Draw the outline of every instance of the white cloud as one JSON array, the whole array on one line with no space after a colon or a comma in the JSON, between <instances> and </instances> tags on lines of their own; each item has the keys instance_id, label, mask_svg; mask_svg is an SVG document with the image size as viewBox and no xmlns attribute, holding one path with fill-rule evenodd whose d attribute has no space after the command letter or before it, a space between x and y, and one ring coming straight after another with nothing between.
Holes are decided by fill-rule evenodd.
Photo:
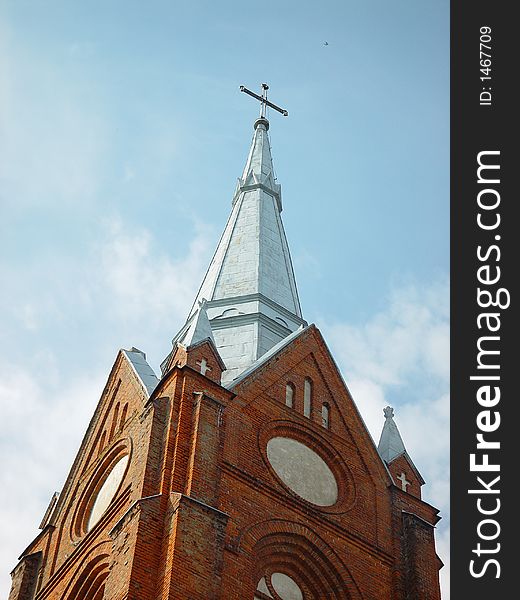
<instances>
[{"instance_id":1,"label":"white cloud","mask_svg":"<svg viewBox=\"0 0 520 600\"><path fill-rule=\"evenodd\" d=\"M175 259L166 254L158 254L155 250L155 243L149 231L142 229L130 232L119 219L115 219L108 226L108 236L98 249L101 259L101 285L108 291L118 313L128 317L138 318L145 317L153 323L164 323L164 319L173 313L186 315L203 276L209 250L208 239L208 226L195 222L195 233L187 249L187 253ZM165 245L169 248L174 246L174 239Z\"/></svg>"},{"instance_id":2,"label":"white cloud","mask_svg":"<svg viewBox=\"0 0 520 600\"><path fill-rule=\"evenodd\" d=\"M448 362L449 343L447 319L445 308L447 289L446 284L439 284L429 289L422 294L412 286L407 287L408 294L402 290L395 291L389 300L387 309L374 316L362 327L353 326L347 323L335 323L329 333L329 338L334 345L337 358L341 360L346 373L367 378L381 385L399 385L414 373L420 372L444 378L448 376Z\"/></svg>"},{"instance_id":3,"label":"white cloud","mask_svg":"<svg viewBox=\"0 0 520 600\"><path fill-rule=\"evenodd\" d=\"M132 226L116 217L109 223L102 224L94 232L97 238L89 243L90 252L74 255L56 252L31 256L29 264L17 269L4 264L0 265L0 277L4 285L4 292L0 297L0 310L4 316L0 329L4 345L9 344L11 352L33 356L42 347L56 343L55 352L63 355L64 337L69 345L89 341L96 349L111 347L110 358L121 345L147 344L153 350L166 354L168 341L184 321L202 278L210 256L211 228L201 222L191 222L192 233L189 244L177 247L175 238L158 244L146 228ZM24 333L25 348L21 347L20 332ZM70 331L76 332L77 340L70 337ZM60 361L69 360L71 356L60 356ZM61 348L57 341L58 336L62 337ZM167 251L174 250L172 257Z\"/></svg>"},{"instance_id":4,"label":"white cloud","mask_svg":"<svg viewBox=\"0 0 520 600\"><path fill-rule=\"evenodd\" d=\"M15 307L15 313L22 323L25 328L30 331L35 331L38 329L39 325L37 317L37 308L31 302L27 302L19 307Z\"/></svg>"}]
</instances>

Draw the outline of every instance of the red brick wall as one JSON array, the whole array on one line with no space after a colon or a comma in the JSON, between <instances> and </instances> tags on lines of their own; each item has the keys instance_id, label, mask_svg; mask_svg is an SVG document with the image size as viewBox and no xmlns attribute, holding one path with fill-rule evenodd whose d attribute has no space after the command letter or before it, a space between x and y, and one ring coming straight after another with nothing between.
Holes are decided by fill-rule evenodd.
<instances>
[{"instance_id":1,"label":"red brick wall","mask_svg":"<svg viewBox=\"0 0 520 600\"><path fill-rule=\"evenodd\" d=\"M25 556L15 568L12 573L12 588L9 596L9 600L32 600L37 582L38 571L41 561L41 552L38 553Z\"/></svg>"}]
</instances>

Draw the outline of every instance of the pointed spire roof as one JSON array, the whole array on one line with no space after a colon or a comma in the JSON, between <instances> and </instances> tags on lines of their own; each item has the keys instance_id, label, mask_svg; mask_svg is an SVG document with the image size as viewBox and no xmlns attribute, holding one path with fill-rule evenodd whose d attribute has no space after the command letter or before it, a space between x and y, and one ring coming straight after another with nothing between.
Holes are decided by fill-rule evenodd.
<instances>
[{"instance_id":1,"label":"pointed spire roof","mask_svg":"<svg viewBox=\"0 0 520 600\"><path fill-rule=\"evenodd\" d=\"M378 447L379 454L387 464L393 460L398 456L406 452L405 446L394 419L394 409L388 406L383 409L385 421L379 442Z\"/></svg>"},{"instance_id":2,"label":"pointed spire roof","mask_svg":"<svg viewBox=\"0 0 520 600\"><path fill-rule=\"evenodd\" d=\"M215 341L206 309L206 301L204 298L200 303L197 311L186 324L179 337L176 341L186 347L191 346L205 339L210 339L214 345Z\"/></svg>"},{"instance_id":3,"label":"pointed spire roof","mask_svg":"<svg viewBox=\"0 0 520 600\"><path fill-rule=\"evenodd\" d=\"M275 180L269 139L267 132L269 124L265 117L256 120L252 143L242 176L238 181L233 201L233 208L220 241L190 313L193 314L203 297L210 302L221 299L260 293L295 315L301 318L301 311L290 254L281 218L281 187Z\"/></svg>"},{"instance_id":4,"label":"pointed spire roof","mask_svg":"<svg viewBox=\"0 0 520 600\"><path fill-rule=\"evenodd\" d=\"M222 385L227 385L247 369L274 346L306 323L302 316L291 258L281 217L281 188L275 177L268 133L269 122L263 115L254 122L254 133L247 159L233 197L231 213L189 315L187 322L174 339L172 343L192 344L202 336L207 338L211 332L215 346L226 368L222 378ZM168 369L169 361L165 360L161 366L164 374Z\"/></svg>"},{"instance_id":5,"label":"pointed spire roof","mask_svg":"<svg viewBox=\"0 0 520 600\"><path fill-rule=\"evenodd\" d=\"M413 470L418 479L419 485L423 485L425 482L417 468L406 450L405 446L394 419L394 409L388 405L383 410L385 421L378 446L378 451L382 459L389 465L400 456L404 456Z\"/></svg>"}]
</instances>

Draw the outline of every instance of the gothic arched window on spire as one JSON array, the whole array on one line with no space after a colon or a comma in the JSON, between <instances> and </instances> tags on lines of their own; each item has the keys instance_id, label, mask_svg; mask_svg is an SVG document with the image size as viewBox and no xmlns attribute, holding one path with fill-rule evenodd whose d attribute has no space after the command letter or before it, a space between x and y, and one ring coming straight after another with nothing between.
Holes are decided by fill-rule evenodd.
<instances>
[{"instance_id":1,"label":"gothic arched window on spire","mask_svg":"<svg viewBox=\"0 0 520 600\"><path fill-rule=\"evenodd\" d=\"M303 410L304 416L310 418L311 414L312 400L312 382L308 377L304 383L304 408Z\"/></svg>"},{"instance_id":2,"label":"gothic arched window on spire","mask_svg":"<svg viewBox=\"0 0 520 600\"><path fill-rule=\"evenodd\" d=\"M322 404L322 409L321 413L322 425L324 428L328 429L330 424L330 409L329 404L325 402L325 403Z\"/></svg>"},{"instance_id":3,"label":"gothic arched window on spire","mask_svg":"<svg viewBox=\"0 0 520 600\"><path fill-rule=\"evenodd\" d=\"M286 386L286 392L285 403L287 407L291 408L295 407L294 406L295 385L290 382L288 382Z\"/></svg>"}]
</instances>

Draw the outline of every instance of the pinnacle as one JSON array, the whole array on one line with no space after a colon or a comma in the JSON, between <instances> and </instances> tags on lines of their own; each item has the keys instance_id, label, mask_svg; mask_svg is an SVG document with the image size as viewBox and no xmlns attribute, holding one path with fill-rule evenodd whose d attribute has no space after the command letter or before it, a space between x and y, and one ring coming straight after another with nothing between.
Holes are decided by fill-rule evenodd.
<instances>
[{"instance_id":1,"label":"pinnacle","mask_svg":"<svg viewBox=\"0 0 520 600\"><path fill-rule=\"evenodd\" d=\"M405 446L394 419L394 409L388 406L383 409L385 421L378 446L379 453L386 463L389 463L398 456L406 452Z\"/></svg>"}]
</instances>

